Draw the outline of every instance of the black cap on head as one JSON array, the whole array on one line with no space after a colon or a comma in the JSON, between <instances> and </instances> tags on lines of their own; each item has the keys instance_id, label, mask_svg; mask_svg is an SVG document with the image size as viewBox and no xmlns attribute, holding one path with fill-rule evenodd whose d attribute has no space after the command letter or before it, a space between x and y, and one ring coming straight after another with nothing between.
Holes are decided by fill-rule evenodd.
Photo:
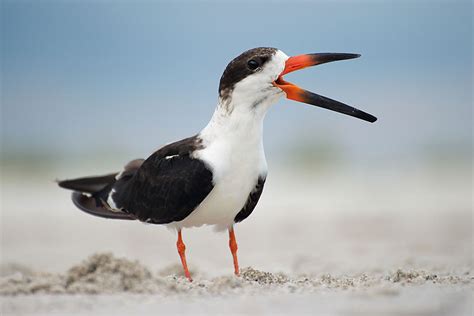
<instances>
[{"instance_id":1,"label":"black cap on head","mask_svg":"<svg viewBox=\"0 0 474 316\"><path fill-rule=\"evenodd\" d=\"M219 89L219 96L223 98L230 94L233 89L235 84L245 78L249 75L262 69L262 66L277 52L277 48L263 47L251 49L246 51L231 61L227 66L220 80Z\"/></svg>"}]
</instances>

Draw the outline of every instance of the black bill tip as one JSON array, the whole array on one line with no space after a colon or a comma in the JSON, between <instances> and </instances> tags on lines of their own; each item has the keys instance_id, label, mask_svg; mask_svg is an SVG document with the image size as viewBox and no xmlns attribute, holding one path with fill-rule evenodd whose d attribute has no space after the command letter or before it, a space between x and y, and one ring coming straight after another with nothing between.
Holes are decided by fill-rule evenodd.
<instances>
[{"instance_id":1,"label":"black bill tip","mask_svg":"<svg viewBox=\"0 0 474 316\"><path fill-rule=\"evenodd\" d=\"M317 53L313 54L308 54L313 60L314 64L317 65L330 62L342 60L353 59L358 58L362 55L359 54L351 53Z\"/></svg>"},{"instance_id":2,"label":"black bill tip","mask_svg":"<svg viewBox=\"0 0 474 316\"><path fill-rule=\"evenodd\" d=\"M343 103L320 95L304 90L303 90L301 94L301 98L303 102L337 112L344 114L364 120L372 123L378 120L376 117L370 114L351 106L347 105Z\"/></svg>"}]
</instances>

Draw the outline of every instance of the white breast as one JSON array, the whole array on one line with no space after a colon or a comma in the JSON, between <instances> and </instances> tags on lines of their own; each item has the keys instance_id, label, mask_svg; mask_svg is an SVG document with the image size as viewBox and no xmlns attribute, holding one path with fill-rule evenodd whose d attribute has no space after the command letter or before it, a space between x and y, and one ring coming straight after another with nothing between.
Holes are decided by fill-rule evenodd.
<instances>
[{"instance_id":1,"label":"white breast","mask_svg":"<svg viewBox=\"0 0 474 316\"><path fill-rule=\"evenodd\" d=\"M263 151L258 148L243 148L245 151L238 152L229 150L228 144L216 143L199 153L200 158L210 165L213 172L213 176L214 188L201 204L186 218L183 221L176 223L179 227L189 227L205 225L216 225L216 229L221 230L228 228L233 225L235 217L245 204L251 191L255 188L259 176L266 175L266 163Z\"/></svg>"}]
</instances>

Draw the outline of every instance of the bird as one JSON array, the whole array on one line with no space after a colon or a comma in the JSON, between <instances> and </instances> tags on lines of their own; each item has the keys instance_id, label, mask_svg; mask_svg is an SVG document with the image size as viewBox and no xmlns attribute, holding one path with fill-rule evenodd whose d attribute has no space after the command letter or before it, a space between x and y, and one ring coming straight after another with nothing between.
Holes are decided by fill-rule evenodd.
<instances>
[{"instance_id":1,"label":"bird","mask_svg":"<svg viewBox=\"0 0 474 316\"><path fill-rule=\"evenodd\" d=\"M177 247L185 277L192 282L187 262L182 234L182 229L210 225L218 231L228 231L230 249L233 261L234 274L238 276L240 272L237 254L238 247L235 235L235 225L249 217L255 208L262 194L268 171L262 138L263 122L268 109L282 97L338 112L370 122L375 122L378 118L359 109L303 89L283 79L284 75L308 67L341 60L359 58L360 54L346 53L315 53L298 55L290 57L279 49L268 47L259 47L245 51L230 62L225 69L220 79L217 106L208 124L198 134L166 145L153 152L147 159L136 159L126 164L120 172L104 175L58 181L59 186L72 191L72 200L75 206L86 213L105 218L140 221L145 223L165 225L177 232Z\"/></svg>"}]
</instances>

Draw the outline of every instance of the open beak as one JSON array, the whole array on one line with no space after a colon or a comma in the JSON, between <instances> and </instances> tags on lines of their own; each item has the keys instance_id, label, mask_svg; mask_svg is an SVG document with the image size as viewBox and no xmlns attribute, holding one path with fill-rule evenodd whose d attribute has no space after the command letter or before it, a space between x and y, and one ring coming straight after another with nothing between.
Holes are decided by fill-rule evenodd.
<instances>
[{"instance_id":1,"label":"open beak","mask_svg":"<svg viewBox=\"0 0 474 316\"><path fill-rule=\"evenodd\" d=\"M372 115L350 106L323 96L305 90L287 81L283 80L283 75L301 69L312 66L334 61L356 58L361 56L358 54L334 53L318 53L314 54L307 54L290 57L286 61L284 69L276 81L272 84L284 91L289 99L317 106L345 114L370 122L374 122L378 119Z\"/></svg>"}]
</instances>

